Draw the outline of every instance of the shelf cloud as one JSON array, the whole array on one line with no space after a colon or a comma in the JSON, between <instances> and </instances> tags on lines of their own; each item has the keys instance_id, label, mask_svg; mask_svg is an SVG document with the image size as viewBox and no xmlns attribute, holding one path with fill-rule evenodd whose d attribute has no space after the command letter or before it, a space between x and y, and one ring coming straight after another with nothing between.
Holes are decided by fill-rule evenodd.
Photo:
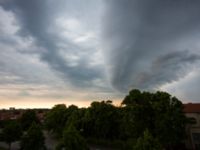
<instances>
[{"instance_id":1,"label":"shelf cloud","mask_svg":"<svg viewBox=\"0 0 200 150\"><path fill-rule=\"evenodd\" d=\"M142 90L165 90L179 97L183 100L198 101L199 93L194 91L200 90L198 86L200 72L199 68L200 62L200 46L199 42L200 36L200 1L196 0L168 0L164 1L156 0L86 0L86 2L81 0L61 0L57 1L49 0L0 0L0 77L0 100L6 97L10 99L30 98L31 99L44 98L48 100L51 96L51 102L55 99L85 100L104 99L109 99L120 100L131 88L138 88ZM195 89L190 91L191 86Z\"/></svg>"}]
</instances>

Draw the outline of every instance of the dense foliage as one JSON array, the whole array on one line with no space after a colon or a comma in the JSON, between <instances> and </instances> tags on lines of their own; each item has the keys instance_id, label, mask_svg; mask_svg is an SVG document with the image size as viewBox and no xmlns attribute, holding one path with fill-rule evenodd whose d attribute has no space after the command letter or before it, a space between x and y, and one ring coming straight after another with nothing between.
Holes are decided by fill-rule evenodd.
<instances>
[{"instance_id":1,"label":"dense foliage","mask_svg":"<svg viewBox=\"0 0 200 150\"><path fill-rule=\"evenodd\" d=\"M28 130L27 133L26 133L22 136L21 145L21 150L45 150L46 148L45 149L44 137L41 129L40 126L35 123L32 123L32 124Z\"/></svg>"},{"instance_id":2,"label":"dense foliage","mask_svg":"<svg viewBox=\"0 0 200 150\"><path fill-rule=\"evenodd\" d=\"M37 116L36 115L35 111L33 110L28 110L24 113L23 114L19 120L21 124L23 130L25 130L25 131L29 129L31 125L35 122L35 123L39 123L39 120Z\"/></svg>"},{"instance_id":3,"label":"dense foliage","mask_svg":"<svg viewBox=\"0 0 200 150\"><path fill-rule=\"evenodd\" d=\"M46 123L47 129L61 135L60 137L63 138L61 133L65 132L64 127L67 124L73 123L79 133L80 134L91 142L91 138L93 142L104 141L104 144L111 143L116 143L115 141L119 142L121 146L121 149L132 149L134 144L135 145L141 146L141 143L146 142L146 146L150 142L154 142L158 145L164 148L172 149L177 145L182 144L185 137L185 131L186 119L184 114L182 110L182 103L176 98L165 92L158 92L154 93L146 92L142 92L138 90L131 90L122 102L122 107L115 107L110 100L106 101L96 102L92 102L90 107L83 109L79 109L75 106L69 106L68 108L62 104L63 105L57 105L48 113L45 121ZM151 139L157 139L155 141Z\"/></svg>"},{"instance_id":4,"label":"dense foliage","mask_svg":"<svg viewBox=\"0 0 200 150\"><path fill-rule=\"evenodd\" d=\"M63 132L63 136L59 143L60 144L58 144L56 149L59 150L65 149L66 150L89 150L89 149L84 138L82 137L73 125L74 124L71 124L66 126Z\"/></svg>"},{"instance_id":5,"label":"dense foliage","mask_svg":"<svg viewBox=\"0 0 200 150\"><path fill-rule=\"evenodd\" d=\"M6 142L9 146L9 150L11 147L12 142L14 142L20 139L21 135L22 135L22 131L20 126L18 122L16 121L12 121L8 122L5 126L5 127L2 132L2 140Z\"/></svg>"},{"instance_id":6,"label":"dense foliage","mask_svg":"<svg viewBox=\"0 0 200 150\"><path fill-rule=\"evenodd\" d=\"M41 128L47 130L56 137L58 142L57 149L74 150L87 150L89 144L99 144L119 148L117 149L134 150L155 150L164 149L177 150L177 145L182 145L185 138L185 128L187 120L183 112L183 105L178 99L165 92L161 92L159 91L155 93L145 92L141 92L140 90L134 89L126 96L119 107L114 106L110 100L98 102L92 102L88 108L78 108L77 106L73 105L66 107L66 104L59 104L54 106L45 116L44 123L40 123L34 111L30 110L25 112L19 120L19 124L3 125L3 132L8 134L2 134L1 138L7 139L5 141L9 144L19 139L20 134L18 133L21 128L25 131L21 139L21 150L41 150L45 149L44 138Z\"/></svg>"},{"instance_id":7,"label":"dense foliage","mask_svg":"<svg viewBox=\"0 0 200 150\"><path fill-rule=\"evenodd\" d=\"M131 91L130 91L129 95L125 97L124 101L121 103L126 106L125 107L126 112L125 115L126 123L130 125L127 126L133 126L131 127L127 127L127 132L129 131L133 132L128 136L135 136L135 138L139 137L144 131L146 129L148 129L151 134L155 137L158 138L159 142L165 147L172 147L178 144L182 143L185 137L185 132L186 118L183 112L183 108L182 104L177 98L173 97L171 97L168 93L164 92L158 92L154 93L144 92L142 93L138 90L133 90ZM131 121L130 123L128 122ZM128 129L130 128L131 130Z\"/></svg>"},{"instance_id":8,"label":"dense foliage","mask_svg":"<svg viewBox=\"0 0 200 150\"><path fill-rule=\"evenodd\" d=\"M58 104L60 105L55 105L47 115L46 114L45 121L45 125L48 130L54 132L54 133L58 135L56 136L60 136L62 135L62 131L65 125L66 121L66 106L63 104Z\"/></svg>"},{"instance_id":9,"label":"dense foliage","mask_svg":"<svg viewBox=\"0 0 200 150\"><path fill-rule=\"evenodd\" d=\"M134 146L133 145L133 150L161 150L163 149L158 140L152 136L150 132L147 130L145 130L143 136L142 136L139 138L137 140Z\"/></svg>"}]
</instances>

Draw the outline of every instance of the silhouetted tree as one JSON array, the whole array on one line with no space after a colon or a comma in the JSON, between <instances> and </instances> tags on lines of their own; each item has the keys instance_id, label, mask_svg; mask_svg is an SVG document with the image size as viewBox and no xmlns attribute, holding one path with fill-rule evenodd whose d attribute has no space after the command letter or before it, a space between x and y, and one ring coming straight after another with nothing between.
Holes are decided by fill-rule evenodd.
<instances>
[{"instance_id":1,"label":"silhouetted tree","mask_svg":"<svg viewBox=\"0 0 200 150\"><path fill-rule=\"evenodd\" d=\"M84 139L79 133L76 129L73 124L69 124L71 125L66 126L63 132L63 136L59 144L57 145L56 150L63 150L61 149L70 150L89 150L89 149Z\"/></svg>"},{"instance_id":2,"label":"silhouetted tree","mask_svg":"<svg viewBox=\"0 0 200 150\"><path fill-rule=\"evenodd\" d=\"M161 92L159 91L155 93L147 92L136 89L130 91L128 95L123 99L121 107L115 107L110 100L106 101L96 102L92 102L90 107L80 109L76 106L72 105L67 108L64 104L54 106L47 115L45 119L45 124L48 130L60 136L57 137L64 139L63 130L70 130L67 128L64 129L65 126L69 127L72 123L75 129L77 130L80 135L84 136L87 140L94 139L94 142L98 141L111 141L118 140L129 145L129 142L124 141L132 141L132 143L142 143L141 141L145 140L152 137L155 138L162 147L167 148L173 149L176 145L181 143L185 137L185 128L187 120L183 112L183 106L181 102L176 98L165 92ZM62 141L61 143L57 148L64 146ZM144 132L144 136L140 137L142 136Z\"/></svg>"},{"instance_id":3,"label":"silhouetted tree","mask_svg":"<svg viewBox=\"0 0 200 150\"><path fill-rule=\"evenodd\" d=\"M5 141L9 146L9 150L10 150L12 142L19 140L22 134L22 131L20 126L18 122L16 121L11 121L13 122L8 122L10 123L6 124L2 132L2 137L1 137L3 141Z\"/></svg>"},{"instance_id":4,"label":"silhouetted tree","mask_svg":"<svg viewBox=\"0 0 200 150\"><path fill-rule=\"evenodd\" d=\"M133 147L133 150L161 150L163 149L161 145L157 139L153 137L149 131L147 130L145 130L143 136L138 138L136 142Z\"/></svg>"},{"instance_id":5,"label":"silhouetted tree","mask_svg":"<svg viewBox=\"0 0 200 150\"><path fill-rule=\"evenodd\" d=\"M153 119L155 129L154 132L156 136L159 140L165 147L169 147L170 149L174 146L178 144L182 143L185 138L185 127L188 120L185 116L183 112L183 106L181 102L175 97L173 97L169 94L165 92L156 92L153 97L152 107L155 112L155 119Z\"/></svg>"},{"instance_id":6,"label":"silhouetted tree","mask_svg":"<svg viewBox=\"0 0 200 150\"><path fill-rule=\"evenodd\" d=\"M33 123L33 122L38 123L39 123L39 120L34 110L28 110L24 113L23 114L20 119L20 122L23 130L26 130L24 131L28 130Z\"/></svg>"},{"instance_id":7,"label":"silhouetted tree","mask_svg":"<svg viewBox=\"0 0 200 150\"><path fill-rule=\"evenodd\" d=\"M118 132L119 120L118 122L119 116L117 110L117 108L113 106L111 102L107 102L104 101L100 102L95 102L91 103L91 107L86 111L84 118L84 134L87 136L91 136L96 138L109 139L113 139L118 138Z\"/></svg>"},{"instance_id":8,"label":"silhouetted tree","mask_svg":"<svg viewBox=\"0 0 200 150\"><path fill-rule=\"evenodd\" d=\"M125 133L130 131L129 138L137 138L143 133L145 129L148 129L151 134L158 139L161 144L166 147L173 147L173 145L180 144L184 140L185 136L185 125L187 120L183 112L183 107L181 102L176 98L165 92L159 92L153 93L145 92L141 92L138 90L132 90L125 98L122 103L126 106L124 109L124 113L122 121L123 121L122 126L125 126ZM126 126L125 121L127 124Z\"/></svg>"},{"instance_id":9,"label":"silhouetted tree","mask_svg":"<svg viewBox=\"0 0 200 150\"><path fill-rule=\"evenodd\" d=\"M142 99L141 98L141 94L140 90L136 89L131 90L129 93L130 94L126 96L122 102L122 105L133 105L139 103L141 103Z\"/></svg>"},{"instance_id":10,"label":"silhouetted tree","mask_svg":"<svg viewBox=\"0 0 200 150\"><path fill-rule=\"evenodd\" d=\"M39 125L35 123L34 122L22 138L21 143L21 150L46 150L44 141L45 139L43 135L42 131Z\"/></svg>"},{"instance_id":11,"label":"silhouetted tree","mask_svg":"<svg viewBox=\"0 0 200 150\"><path fill-rule=\"evenodd\" d=\"M50 131L51 131L57 135L59 138L62 134L62 131L66 123L67 119L66 113L66 109L67 109L65 104L57 104L59 105L55 105L47 114L44 122L45 123L45 127Z\"/></svg>"}]
</instances>

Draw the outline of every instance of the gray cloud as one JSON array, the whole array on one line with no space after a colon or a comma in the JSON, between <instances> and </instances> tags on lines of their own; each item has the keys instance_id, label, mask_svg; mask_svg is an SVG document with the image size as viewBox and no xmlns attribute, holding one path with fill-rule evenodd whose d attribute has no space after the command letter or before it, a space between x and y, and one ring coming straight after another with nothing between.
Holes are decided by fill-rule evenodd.
<instances>
[{"instance_id":1,"label":"gray cloud","mask_svg":"<svg viewBox=\"0 0 200 150\"><path fill-rule=\"evenodd\" d=\"M57 44L61 42L68 46L65 49L66 55L72 53L76 51L87 51L86 49L79 46L69 39L64 41L57 33L51 31L50 27L56 29L53 25L58 16L60 12L57 10L56 5L62 11L65 9L60 6L69 4L71 6L76 3L81 1L76 1L72 2L68 1L66 2L62 1L58 4L55 2L44 0L45 1L35 0L31 1L23 0L16 0L18 1L12 0L14 1L8 1L8 3L3 3L4 8L11 11L15 14L19 21L21 29L18 33L22 37L32 36L36 42L38 46L43 48L43 50L39 52L37 51L42 61L47 63L54 71L74 86L79 87L91 87L92 81L98 79L103 79L103 70L101 66L89 66L90 60L90 55L91 49L86 53L86 57L81 57L78 61L77 66L70 66L67 62L68 60L61 55L60 52L61 47ZM23 51L20 52L23 53Z\"/></svg>"},{"instance_id":2,"label":"gray cloud","mask_svg":"<svg viewBox=\"0 0 200 150\"><path fill-rule=\"evenodd\" d=\"M166 83L170 83L174 81L177 81L182 78L192 70L193 70L192 65L194 64L198 64L199 66L200 55L192 54L188 51L175 51L159 57L153 62L149 72L147 72L139 73L134 84L134 86L144 88L142 89L149 88L150 88L158 86L157 88L159 88L160 85L164 85Z\"/></svg>"},{"instance_id":3,"label":"gray cloud","mask_svg":"<svg viewBox=\"0 0 200 150\"><path fill-rule=\"evenodd\" d=\"M186 103L187 102L199 102L199 88L200 80L199 75L200 77L200 72L199 68L194 69L196 70L191 71L189 75L183 78L178 82L174 82L170 84L164 86L160 89L167 91L167 92L172 93L182 100L182 101Z\"/></svg>"},{"instance_id":4,"label":"gray cloud","mask_svg":"<svg viewBox=\"0 0 200 150\"><path fill-rule=\"evenodd\" d=\"M116 0L111 0L106 2L106 11L104 15L105 25L104 23L103 39L103 43L105 47L105 52L107 57L108 69L113 86L118 89L122 90L130 88L154 88L173 81L176 81L188 74L191 70L192 66L196 66L199 59L199 49L195 49L191 46L198 43L198 38L194 39L194 35L199 35L200 21L199 15L200 13L200 1L196 0L191 1L185 0L169 0L165 1L155 0L122 0L124 1ZM184 64L191 68L186 70ZM184 50L188 48L188 52Z\"/></svg>"},{"instance_id":5,"label":"gray cloud","mask_svg":"<svg viewBox=\"0 0 200 150\"><path fill-rule=\"evenodd\" d=\"M199 42L200 34L199 30L200 26L200 2L197 0L168 0L164 1L156 0L89 0L85 1L79 0L61 0L57 1L51 0L0 0L0 77L0 95L9 95L21 97L64 98L69 97L73 99L81 98L85 99L99 97L97 98L105 97L117 99L122 98L130 88L153 89L157 89L162 88L173 93L171 94L189 96L196 100L199 93L197 84L194 85L195 93L192 97L193 91L188 92L188 95L184 95L181 90L186 93L188 86L198 83L199 70L196 69L199 65L200 53L200 46ZM185 80L195 69L197 76L192 79ZM179 88L179 91L173 92L175 87ZM166 88L167 84L171 86ZM117 93L114 89L118 89Z\"/></svg>"}]
</instances>

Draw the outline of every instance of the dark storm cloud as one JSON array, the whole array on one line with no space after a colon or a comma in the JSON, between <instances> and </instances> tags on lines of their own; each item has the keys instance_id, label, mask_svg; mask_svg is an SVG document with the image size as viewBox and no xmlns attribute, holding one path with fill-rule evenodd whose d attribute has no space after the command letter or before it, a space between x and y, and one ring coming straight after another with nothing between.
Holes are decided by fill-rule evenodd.
<instances>
[{"instance_id":1,"label":"dark storm cloud","mask_svg":"<svg viewBox=\"0 0 200 150\"><path fill-rule=\"evenodd\" d=\"M35 39L38 46L44 48L40 52L36 51L40 56L41 60L47 63L54 71L70 82L75 86L80 87L86 86L87 87L91 86L92 82L90 81L97 79L102 78L102 68L98 67L99 66L93 67L89 66L87 58L81 58L76 66L71 66L67 64L67 60L59 53L60 46L59 48L58 43L63 40L56 34L54 34L48 29L54 22L57 16L56 16L59 11L57 7L61 8L63 1L57 5L56 2L44 0L29 0L31 1L23 0L12 0L2 3L2 6L7 10L14 12L20 24L21 28L18 34L24 37L31 36ZM84 52L84 49L75 44L71 40L65 41L65 45L69 48L65 50L67 52L79 50ZM66 2L63 4L65 5L68 3ZM72 4L68 1L70 5Z\"/></svg>"},{"instance_id":2,"label":"dark storm cloud","mask_svg":"<svg viewBox=\"0 0 200 150\"><path fill-rule=\"evenodd\" d=\"M198 38L194 39L194 43L190 42L194 35L199 34L200 24L200 0L111 0L106 2L106 10L104 20L103 43L105 47L105 52L107 57L108 69L111 77L111 81L114 87L122 90L130 88L154 88L163 84L178 80L186 75L191 70L185 69L185 65L190 68L198 62L200 49L195 49L190 45L198 43ZM188 51L184 50L188 49Z\"/></svg>"},{"instance_id":3,"label":"dark storm cloud","mask_svg":"<svg viewBox=\"0 0 200 150\"><path fill-rule=\"evenodd\" d=\"M159 85L165 84L166 82L170 83L170 82L179 80L180 78L184 77L187 72L190 72L191 68L191 64L197 64L200 59L200 55L193 54L189 53L189 51L177 51L170 53L169 53L163 56L158 57L152 64L151 68L149 72L145 72L138 74L137 80L135 81L135 85L144 89L144 88L148 88L154 85L154 86Z\"/></svg>"}]
</instances>

